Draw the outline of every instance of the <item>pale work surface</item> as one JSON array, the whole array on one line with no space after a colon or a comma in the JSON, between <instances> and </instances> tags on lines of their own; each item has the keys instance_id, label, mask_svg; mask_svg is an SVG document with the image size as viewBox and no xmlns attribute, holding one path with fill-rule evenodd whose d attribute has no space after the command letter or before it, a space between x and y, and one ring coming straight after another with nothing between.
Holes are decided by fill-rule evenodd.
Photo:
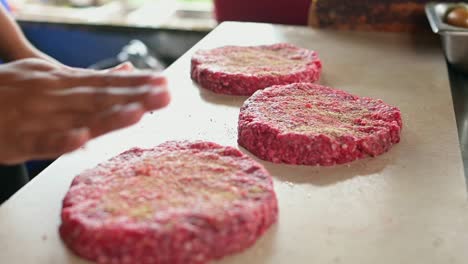
<instances>
[{"instance_id":1,"label":"pale work surface","mask_svg":"<svg viewBox=\"0 0 468 264\"><path fill-rule=\"evenodd\" d=\"M238 111L246 97L221 96L199 89L189 78L190 58L194 50L231 44L242 45L289 42L318 51L324 63L322 83L341 88L357 95L376 97L401 108L404 120L404 128L401 142L385 155L331 168L276 165L266 162L262 162L273 176L280 207L279 222L260 239L253 248L218 262L223 264L238 263L334 263L367 264L444 263L466 263L468 256L468 211L461 159L445 63L438 47L425 40L414 41L410 36L355 33L321 32L304 28L280 27L262 24L227 23L222 25L167 70L174 100L168 108L147 116L136 126L95 140L82 150L61 158L0 208L0 258L2 263L17 264L39 263L44 264L87 263L71 254L61 242L57 234L61 202L74 176L81 171L134 146L151 147L167 140L182 139L202 139L236 147L236 131Z\"/></svg>"}]
</instances>

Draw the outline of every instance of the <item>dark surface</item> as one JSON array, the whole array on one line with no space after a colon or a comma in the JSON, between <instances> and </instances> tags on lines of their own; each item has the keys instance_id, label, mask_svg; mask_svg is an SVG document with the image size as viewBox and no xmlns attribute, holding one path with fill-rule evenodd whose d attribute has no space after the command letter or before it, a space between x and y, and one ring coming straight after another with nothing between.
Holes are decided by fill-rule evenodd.
<instances>
[{"instance_id":1,"label":"dark surface","mask_svg":"<svg viewBox=\"0 0 468 264\"><path fill-rule=\"evenodd\" d=\"M22 165L8 166L4 166L0 165L0 204L7 200L7 199L23 186L29 181L28 174L27 176L26 168Z\"/></svg>"},{"instance_id":2,"label":"dark surface","mask_svg":"<svg viewBox=\"0 0 468 264\"><path fill-rule=\"evenodd\" d=\"M468 173L467 175L468 167L468 74L463 73L453 68L452 66L448 65L450 82L451 85L452 95L457 124L459 138L460 142L460 146L464 165L465 177L468 183Z\"/></svg>"}]
</instances>

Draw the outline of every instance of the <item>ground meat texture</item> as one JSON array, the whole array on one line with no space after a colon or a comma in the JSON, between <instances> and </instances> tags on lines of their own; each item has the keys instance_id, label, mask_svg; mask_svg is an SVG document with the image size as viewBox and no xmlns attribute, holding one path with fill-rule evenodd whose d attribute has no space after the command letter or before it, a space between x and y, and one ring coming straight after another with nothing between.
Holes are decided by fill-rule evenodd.
<instances>
[{"instance_id":1,"label":"ground meat texture","mask_svg":"<svg viewBox=\"0 0 468 264\"><path fill-rule=\"evenodd\" d=\"M102 263L117 264L179 264L205 263L248 248L277 220L278 208L271 177L262 166L236 149L207 142L170 141L151 149L133 148L77 176L74 180L63 202L61 218L60 235L67 246L79 256Z\"/></svg>"},{"instance_id":2,"label":"ground meat texture","mask_svg":"<svg viewBox=\"0 0 468 264\"><path fill-rule=\"evenodd\" d=\"M214 92L223 94L236 95L251 95L256 91L274 85L288 84L299 82L314 82L319 79L322 67L321 63L316 52L285 43L280 44L257 46L244 47L236 46L227 46L210 50L201 50L195 53L191 61L191 78L201 86Z\"/></svg>"},{"instance_id":3,"label":"ground meat texture","mask_svg":"<svg viewBox=\"0 0 468 264\"><path fill-rule=\"evenodd\" d=\"M392 145L399 142L402 128L402 122L400 110L379 100L355 96L343 91L315 84L305 83L298 83L281 86L273 86L257 92L246 101L240 111L238 126L238 143L257 156L262 159L278 163L327 166L344 163L369 156L377 156L389 150Z\"/></svg>"}]
</instances>

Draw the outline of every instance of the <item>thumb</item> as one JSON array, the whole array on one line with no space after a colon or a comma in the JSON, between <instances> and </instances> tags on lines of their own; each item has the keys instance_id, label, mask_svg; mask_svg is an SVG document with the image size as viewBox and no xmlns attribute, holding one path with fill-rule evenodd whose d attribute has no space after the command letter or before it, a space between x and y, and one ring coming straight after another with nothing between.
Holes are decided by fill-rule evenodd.
<instances>
[{"instance_id":1,"label":"thumb","mask_svg":"<svg viewBox=\"0 0 468 264\"><path fill-rule=\"evenodd\" d=\"M135 68L131 62L124 62L114 67L107 70L107 71L112 72L126 71L130 71L135 70Z\"/></svg>"}]
</instances>

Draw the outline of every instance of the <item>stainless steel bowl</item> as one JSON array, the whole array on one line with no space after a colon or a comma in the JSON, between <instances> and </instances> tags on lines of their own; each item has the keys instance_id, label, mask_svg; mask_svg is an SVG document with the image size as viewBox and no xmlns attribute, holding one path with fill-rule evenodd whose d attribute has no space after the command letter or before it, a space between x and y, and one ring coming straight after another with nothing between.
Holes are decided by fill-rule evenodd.
<instances>
[{"instance_id":1,"label":"stainless steel bowl","mask_svg":"<svg viewBox=\"0 0 468 264\"><path fill-rule=\"evenodd\" d=\"M464 5L468 5L465 3L428 3L425 8L427 16L433 31L441 36L442 43L447 60L456 68L468 74L468 28L463 28L452 26L444 22L444 18L449 10L457 6Z\"/></svg>"}]
</instances>

